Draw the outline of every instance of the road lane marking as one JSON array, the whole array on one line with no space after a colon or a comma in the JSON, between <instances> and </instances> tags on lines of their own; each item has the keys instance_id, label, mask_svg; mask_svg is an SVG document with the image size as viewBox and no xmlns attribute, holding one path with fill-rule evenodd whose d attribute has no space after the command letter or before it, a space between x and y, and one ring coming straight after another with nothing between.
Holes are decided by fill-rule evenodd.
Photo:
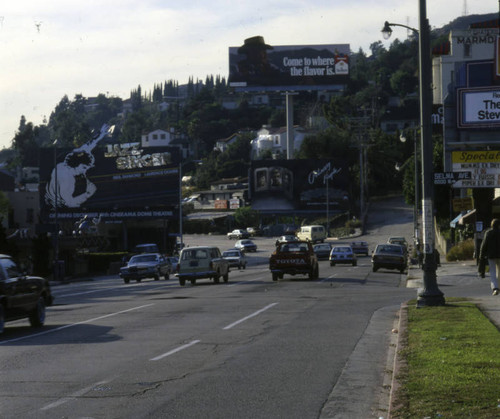
<instances>
[{"instance_id":1,"label":"road lane marking","mask_svg":"<svg viewBox=\"0 0 500 419\"><path fill-rule=\"evenodd\" d=\"M190 347L200 342L200 340L194 340L189 343L178 347L168 352L151 359L149 360L152 361L156 361L176 353L180 351Z\"/></svg>"},{"instance_id":2,"label":"road lane marking","mask_svg":"<svg viewBox=\"0 0 500 419\"><path fill-rule=\"evenodd\" d=\"M149 307L154 305L154 303L149 304L136 307L105 315L91 319L67 325L37 333L22 337L8 340L0 342L0 345L19 341L48 334L79 325L90 323L95 321L114 316L143 308Z\"/></svg>"},{"instance_id":3,"label":"road lane marking","mask_svg":"<svg viewBox=\"0 0 500 419\"><path fill-rule=\"evenodd\" d=\"M269 309L278 304L279 303L273 303L269 305L235 322L223 328L223 330L227 330L251 318L256 316Z\"/></svg>"},{"instance_id":4,"label":"road lane marking","mask_svg":"<svg viewBox=\"0 0 500 419\"><path fill-rule=\"evenodd\" d=\"M102 381L77 391L74 393L68 396L61 398L60 399L41 408L40 410L44 411L47 410L52 409L61 405L65 403L76 399L84 395L90 391L94 388L108 383L110 381L108 380L106 381Z\"/></svg>"}]
</instances>

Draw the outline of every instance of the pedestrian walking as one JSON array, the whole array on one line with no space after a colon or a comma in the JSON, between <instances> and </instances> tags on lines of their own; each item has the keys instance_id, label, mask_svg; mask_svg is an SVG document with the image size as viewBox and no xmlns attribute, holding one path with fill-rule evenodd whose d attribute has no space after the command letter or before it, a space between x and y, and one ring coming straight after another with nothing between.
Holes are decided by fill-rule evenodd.
<instances>
[{"instance_id":1,"label":"pedestrian walking","mask_svg":"<svg viewBox=\"0 0 500 419\"><path fill-rule=\"evenodd\" d=\"M500 262L500 219L493 219L491 223L491 228L486 231L480 249L480 258L487 258L490 274L491 286L493 295L497 295L500 293L499 288Z\"/></svg>"}]
</instances>

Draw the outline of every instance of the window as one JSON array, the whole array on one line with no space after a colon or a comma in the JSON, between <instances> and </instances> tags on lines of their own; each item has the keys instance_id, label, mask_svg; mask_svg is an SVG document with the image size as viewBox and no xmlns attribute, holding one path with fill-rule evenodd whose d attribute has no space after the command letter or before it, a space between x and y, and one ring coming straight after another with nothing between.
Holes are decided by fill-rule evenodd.
<instances>
[{"instance_id":1,"label":"window","mask_svg":"<svg viewBox=\"0 0 500 419\"><path fill-rule=\"evenodd\" d=\"M152 136L153 140L158 140L158 134L153 134Z\"/></svg>"},{"instance_id":2,"label":"window","mask_svg":"<svg viewBox=\"0 0 500 419\"><path fill-rule=\"evenodd\" d=\"M20 276L20 273L18 268L16 264L10 259L1 259L1 263L7 273L8 278L15 278Z\"/></svg>"}]
</instances>

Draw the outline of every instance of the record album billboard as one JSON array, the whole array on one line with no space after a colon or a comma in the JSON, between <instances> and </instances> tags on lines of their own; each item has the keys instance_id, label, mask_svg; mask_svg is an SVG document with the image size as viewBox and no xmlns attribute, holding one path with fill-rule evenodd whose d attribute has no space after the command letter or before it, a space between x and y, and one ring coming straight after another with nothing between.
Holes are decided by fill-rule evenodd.
<instances>
[{"instance_id":1,"label":"record album billboard","mask_svg":"<svg viewBox=\"0 0 500 419\"><path fill-rule=\"evenodd\" d=\"M40 156L40 181L39 190L40 194L41 216L46 221L54 217L56 205L58 219L78 219L85 214L105 219L174 217L174 209L179 204L179 150L175 147L141 147L140 143L98 145L95 139L80 147L73 149L42 149Z\"/></svg>"}]
</instances>

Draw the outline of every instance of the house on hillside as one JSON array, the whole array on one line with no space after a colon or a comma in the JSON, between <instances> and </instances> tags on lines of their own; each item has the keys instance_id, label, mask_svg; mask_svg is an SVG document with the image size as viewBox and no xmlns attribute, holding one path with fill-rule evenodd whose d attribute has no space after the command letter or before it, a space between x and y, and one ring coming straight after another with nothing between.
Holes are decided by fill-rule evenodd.
<instances>
[{"instance_id":1,"label":"house on hillside","mask_svg":"<svg viewBox=\"0 0 500 419\"><path fill-rule=\"evenodd\" d=\"M142 134L141 139L141 145L143 148L154 147L164 147L166 146L179 148L182 159L184 159L192 155L189 145L189 143L186 138L179 134L176 134L172 128L168 131L159 129L153 131Z\"/></svg>"},{"instance_id":2,"label":"house on hillside","mask_svg":"<svg viewBox=\"0 0 500 419\"><path fill-rule=\"evenodd\" d=\"M263 126L257 133L257 137L251 143L251 160L258 160L265 156L270 152L274 159L286 158L287 154L287 127L274 128L267 126ZM295 125L294 130L294 138L292 156L293 156L296 150L300 149L302 143L304 139L309 133L303 128Z\"/></svg>"}]
</instances>

